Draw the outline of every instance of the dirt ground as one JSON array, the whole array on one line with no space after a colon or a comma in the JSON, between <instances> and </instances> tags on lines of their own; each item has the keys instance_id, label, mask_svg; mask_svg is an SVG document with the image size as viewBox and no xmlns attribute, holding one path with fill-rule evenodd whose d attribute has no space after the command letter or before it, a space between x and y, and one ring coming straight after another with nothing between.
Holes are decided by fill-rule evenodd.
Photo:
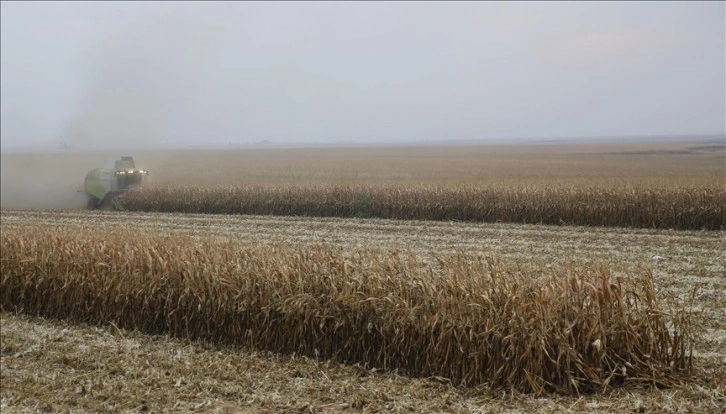
<instances>
[{"instance_id":1,"label":"dirt ground","mask_svg":"<svg viewBox=\"0 0 726 414\"><path fill-rule=\"evenodd\" d=\"M71 230L82 226L100 231L110 227L127 227L260 242L287 241L301 246L326 243L348 249L360 247L405 249L432 260L439 254L458 251L491 254L504 261L528 266L557 265L569 260L579 263L604 260L616 273L647 267L653 270L660 294L684 298L697 286L694 323L698 326L694 349L694 378L672 389L656 390L628 387L595 396L535 398L524 395L494 395L485 387L457 389L436 378L416 378L289 355L274 355L256 350L227 347L116 329L112 326L93 327L6 313L1 315L1 412L20 412L276 412L726 412L726 232L681 231L498 224L247 216L218 216L70 211L1 211L2 229L31 222Z\"/></svg>"}]
</instances>

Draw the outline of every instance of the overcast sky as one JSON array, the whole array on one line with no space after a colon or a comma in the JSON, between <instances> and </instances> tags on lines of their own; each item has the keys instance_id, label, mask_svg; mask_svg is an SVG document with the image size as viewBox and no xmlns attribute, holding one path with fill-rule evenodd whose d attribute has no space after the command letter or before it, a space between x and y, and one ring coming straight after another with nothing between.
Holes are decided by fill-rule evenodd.
<instances>
[{"instance_id":1,"label":"overcast sky","mask_svg":"<svg viewBox=\"0 0 726 414\"><path fill-rule=\"evenodd\" d=\"M532 2L444 2L222 2L218 3L172 2L1 2L1 147L70 144L98 148L120 142L129 145L175 145L271 142L375 142L634 135L723 134L726 128L726 10L724 2Z\"/></svg>"}]
</instances>

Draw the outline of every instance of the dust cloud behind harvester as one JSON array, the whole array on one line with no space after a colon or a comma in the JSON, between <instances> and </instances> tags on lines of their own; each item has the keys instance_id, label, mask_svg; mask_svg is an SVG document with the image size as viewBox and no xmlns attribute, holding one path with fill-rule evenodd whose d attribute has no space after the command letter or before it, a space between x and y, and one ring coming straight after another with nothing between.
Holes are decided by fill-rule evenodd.
<instances>
[{"instance_id":1,"label":"dust cloud behind harvester","mask_svg":"<svg viewBox=\"0 0 726 414\"><path fill-rule=\"evenodd\" d=\"M150 148L174 142L175 133L194 120L190 110L196 90L209 59L215 51L214 30L208 30L203 20L195 19L185 6L157 8L144 15L118 19L88 53L89 74L86 91L61 132L60 142L81 150L135 149Z\"/></svg>"}]
</instances>

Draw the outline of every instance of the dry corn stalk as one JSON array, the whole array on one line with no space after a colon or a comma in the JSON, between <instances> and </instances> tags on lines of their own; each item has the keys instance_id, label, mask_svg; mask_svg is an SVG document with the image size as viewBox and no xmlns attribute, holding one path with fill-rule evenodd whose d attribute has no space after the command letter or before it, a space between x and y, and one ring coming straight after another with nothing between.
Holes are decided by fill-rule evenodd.
<instances>
[{"instance_id":1,"label":"dry corn stalk","mask_svg":"<svg viewBox=\"0 0 726 414\"><path fill-rule=\"evenodd\" d=\"M686 187L635 188L579 186L542 187L536 186L519 187L462 185L458 186L336 185L277 185L203 186L159 185L134 190L124 195L122 202L127 210L192 213L277 215L352 217L373 217L393 219L445 220L487 222L504 222L650 228L698 229L717 230L726 227L726 189Z\"/></svg>"},{"instance_id":2,"label":"dry corn stalk","mask_svg":"<svg viewBox=\"0 0 726 414\"><path fill-rule=\"evenodd\" d=\"M131 329L317 357L390 369L416 376L446 378L459 385L482 384L534 394L591 392L630 382L667 385L690 370L691 338L690 314L683 308L666 308L655 295L652 276L647 270L627 276L612 276L606 266L533 271L507 267L492 258L460 254L440 259L435 267L410 254L393 251L365 250L347 252L324 246L302 248L284 244L265 245L135 231L17 226L2 231L0 302L3 311L15 311L94 324L112 323Z\"/></svg>"}]
</instances>

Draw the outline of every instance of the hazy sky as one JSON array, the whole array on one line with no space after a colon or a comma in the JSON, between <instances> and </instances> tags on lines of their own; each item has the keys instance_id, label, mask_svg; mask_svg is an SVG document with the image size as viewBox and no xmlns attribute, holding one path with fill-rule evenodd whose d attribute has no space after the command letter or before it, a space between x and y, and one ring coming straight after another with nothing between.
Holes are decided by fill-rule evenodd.
<instances>
[{"instance_id":1,"label":"hazy sky","mask_svg":"<svg viewBox=\"0 0 726 414\"><path fill-rule=\"evenodd\" d=\"M226 2L212 3L178 2L1 2L1 135L3 148L67 143L98 148L112 143L132 146L246 143L261 141L292 142L465 140L493 138L685 134L723 134L726 129L726 8L724 2L532 2L443 2Z\"/></svg>"}]
</instances>

